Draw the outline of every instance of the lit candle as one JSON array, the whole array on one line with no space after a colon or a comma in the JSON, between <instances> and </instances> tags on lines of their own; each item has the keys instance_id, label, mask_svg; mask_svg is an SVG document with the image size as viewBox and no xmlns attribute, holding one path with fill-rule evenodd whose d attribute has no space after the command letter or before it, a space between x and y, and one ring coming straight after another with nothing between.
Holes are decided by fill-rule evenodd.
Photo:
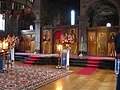
<instances>
[{"instance_id":1,"label":"lit candle","mask_svg":"<svg viewBox=\"0 0 120 90\"><path fill-rule=\"evenodd\" d=\"M62 45L58 44L60 45L57 45L57 50L60 51L62 50Z\"/></svg>"}]
</instances>

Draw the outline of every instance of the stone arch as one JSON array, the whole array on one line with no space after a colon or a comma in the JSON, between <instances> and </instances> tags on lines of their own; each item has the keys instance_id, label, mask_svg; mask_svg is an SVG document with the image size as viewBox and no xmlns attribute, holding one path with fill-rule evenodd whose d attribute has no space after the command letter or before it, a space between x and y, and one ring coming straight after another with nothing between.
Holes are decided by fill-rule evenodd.
<instances>
[{"instance_id":1,"label":"stone arch","mask_svg":"<svg viewBox=\"0 0 120 90\"><path fill-rule=\"evenodd\" d=\"M85 11L84 14L85 16L87 12L90 7L96 2L100 2L101 1L102 3L103 0L93 0L89 2L86 6L85 10L83 11ZM120 12L120 8L118 7L120 7L118 1L114 0L111 0L107 1L109 0L105 0L104 1L112 3L114 6L115 4L115 6L118 10L118 12Z\"/></svg>"},{"instance_id":2,"label":"stone arch","mask_svg":"<svg viewBox=\"0 0 120 90\"><path fill-rule=\"evenodd\" d=\"M83 35L84 39L84 44L83 51L87 51L87 37L86 39L87 35L87 31L88 23L87 25L88 21L88 17L86 15L90 7L96 2L103 2L104 1L112 3L117 9L118 11L118 18L119 16L120 17L120 6L119 5L120 1L118 0L80 0L80 26L79 37L80 39ZM119 24L120 22L120 18L119 18L118 22ZM82 43L80 42L79 42L80 44ZM79 49L80 51L80 46Z\"/></svg>"},{"instance_id":3,"label":"stone arch","mask_svg":"<svg viewBox=\"0 0 120 90\"><path fill-rule=\"evenodd\" d=\"M120 16L120 9L119 2L114 0L108 0L110 1L106 0L104 1L100 0L96 1L98 0L91 0L93 1L89 1L85 6L85 9L83 15L86 16L86 21L87 19L87 14L90 8L97 2L102 2L100 3L104 2L112 4L114 6L118 12L117 15L118 13L118 20L119 20L118 23L120 23L120 17L119 19Z\"/></svg>"},{"instance_id":4,"label":"stone arch","mask_svg":"<svg viewBox=\"0 0 120 90\"><path fill-rule=\"evenodd\" d=\"M118 10L114 4L110 2L106 1L101 1L103 2L98 1L94 3L92 3L94 4L90 7L86 13L87 18L88 16L88 20L89 26L88 24L89 27L98 26L106 26L106 22L107 24L108 22L112 23L113 26L115 26L119 24L119 21Z\"/></svg>"}]
</instances>

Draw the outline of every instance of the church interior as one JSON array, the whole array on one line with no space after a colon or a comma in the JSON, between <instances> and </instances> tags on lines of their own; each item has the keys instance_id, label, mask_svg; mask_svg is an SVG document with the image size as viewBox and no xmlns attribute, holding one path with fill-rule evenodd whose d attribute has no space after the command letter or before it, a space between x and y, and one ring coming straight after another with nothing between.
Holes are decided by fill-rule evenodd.
<instances>
[{"instance_id":1,"label":"church interior","mask_svg":"<svg viewBox=\"0 0 120 90\"><path fill-rule=\"evenodd\" d=\"M114 43L116 36L120 30L120 0L58 0L0 0L0 90L116 90L116 81L117 73L115 56L116 56Z\"/></svg>"}]
</instances>

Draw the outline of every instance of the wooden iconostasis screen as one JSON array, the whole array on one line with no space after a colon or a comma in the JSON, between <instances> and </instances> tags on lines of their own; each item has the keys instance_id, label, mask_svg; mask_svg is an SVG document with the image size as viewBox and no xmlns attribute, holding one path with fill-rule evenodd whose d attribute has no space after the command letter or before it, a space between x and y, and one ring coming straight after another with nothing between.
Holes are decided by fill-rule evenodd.
<instances>
[{"instance_id":1,"label":"wooden iconostasis screen","mask_svg":"<svg viewBox=\"0 0 120 90\"><path fill-rule=\"evenodd\" d=\"M118 31L113 31L115 30L109 31L108 32L107 28L101 29L102 28L97 29L99 28L95 29L91 29L89 30L88 28L88 55L95 56L113 56L111 57L115 56L114 49L115 51L114 47L115 49L114 45L114 41L115 37L116 36Z\"/></svg>"},{"instance_id":2,"label":"wooden iconostasis screen","mask_svg":"<svg viewBox=\"0 0 120 90\"><path fill-rule=\"evenodd\" d=\"M45 29L47 30L42 30L42 53L44 54L48 54L52 53L52 42L51 29Z\"/></svg>"},{"instance_id":3,"label":"wooden iconostasis screen","mask_svg":"<svg viewBox=\"0 0 120 90\"><path fill-rule=\"evenodd\" d=\"M72 55L77 55L78 49L78 37L77 39L78 34L77 36L78 32L77 28L69 28L65 29L61 28L63 29L56 29L53 36L54 36L54 42L53 40L54 44L54 53L57 53L57 49L56 45L58 44L62 44L63 48L63 49L67 49L68 44L71 48L70 51L71 56Z\"/></svg>"},{"instance_id":4,"label":"wooden iconostasis screen","mask_svg":"<svg viewBox=\"0 0 120 90\"><path fill-rule=\"evenodd\" d=\"M89 31L88 34L88 55L91 55L96 56L97 54L97 39L96 32L94 31Z\"/></svg>"}]
</instances>

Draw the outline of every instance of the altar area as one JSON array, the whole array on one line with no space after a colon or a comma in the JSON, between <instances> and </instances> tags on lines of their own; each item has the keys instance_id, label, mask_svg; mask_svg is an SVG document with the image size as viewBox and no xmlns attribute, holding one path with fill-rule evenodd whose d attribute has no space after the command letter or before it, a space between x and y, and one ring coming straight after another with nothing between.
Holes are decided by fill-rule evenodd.
<instances>
[{"instance_id":1,"label":"altar area","mask_svg":"<svg viewBox=\"0 0 120 90\"><path fill-rule=\"evenodd\" d=\"M72 55L76 55L78 54L78 50L79 44L78 46L79 41L79 37L78 34L79 36L78 30L79 32L79 28L76 24L75 26L67 26L51 27L45 27L44 29L44 26L41 30L40 39L40 53L45 54L52 54L50 53L56 54L58 53L57 49L57 45L60 44L63 46L63 49L66 49L68 45L71 47L70 54ZM34 53L35 51L35 30L22 30L21 33L20 41L20 45L19 52Z\"/></svg>"},{"instance_id":2,"label":"altar area","mask_svg":"<svg viewBox=\"0 0 120 90\"><path fill-rule=\"evenodd\" d=\"M77 26L61 26L57 27L49 27L43 28L41 29L40 40L40 53L43 54L58 54L57 47L58 44L60 44L64 47L62 48L65 49L67 48L67 46L71 47L70 51L70 55L79 55L81 51L81 49L84 55L95 56L108 56L113 57L115 56L114 45L114 41L115 37L119 31L119 27L91 27L87 28L87 37L84 37L84 38L81 44L81 42L82 36L80 36L79 31L79 27ZM18 52L33 53L35 52L35 30L22 30L20 39L19 48ZM86 43L87 45L87 50L84 49L85 45ZM84 53L85 51L85 55Z\"/></svg>"},{"instance_id":3,"label":"altar area","mask_svg":"<svg viewBox=\"0 0 120 90\"><path fill-rule=\"evenodd\" d=\"M70 54L69 61L69 66L73 66L84 67L90 67L94 68L107 69L114 70L115 64L115 58L113 57L104 57L88 56L83 56L73 55L71 56ZM15 55L15 59L16 61L20 61L20 62L24 64L22 65L58 65L58 62L59 54L40 54L26 53L22 53L16 52Z\"/></svg>"}]
</instances>

